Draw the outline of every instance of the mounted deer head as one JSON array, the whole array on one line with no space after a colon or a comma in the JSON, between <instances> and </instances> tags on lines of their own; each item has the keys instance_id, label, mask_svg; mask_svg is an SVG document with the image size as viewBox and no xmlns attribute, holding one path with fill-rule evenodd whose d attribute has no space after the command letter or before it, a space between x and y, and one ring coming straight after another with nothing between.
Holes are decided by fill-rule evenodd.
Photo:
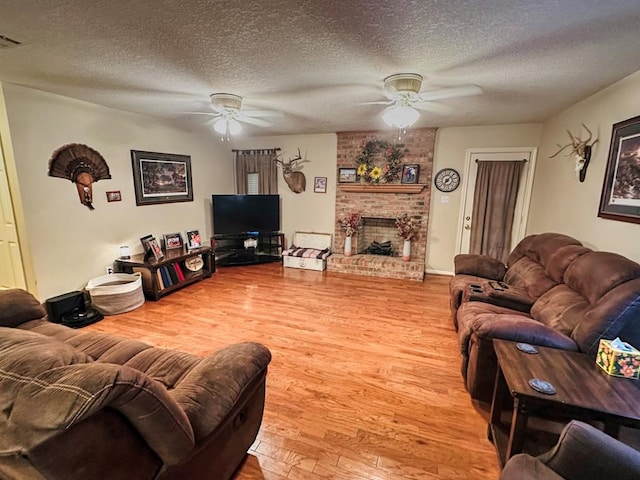
<instances>
[{"instance_id":1,"label":"mounted deer head","mask_svg":"<svg viewBox=\"0 0 640 480\"><path fill-rule=\"evenodd\" d=\"M580 182L584 182L586 175L586 171L590 160L592 147L599 141L598 137L591 143L592 133L583 123L582 125L589 135L587 139L583 140L577 136L574 136L568 129L567 132L571 140L571 142L563 146L559 144L556 145L561 148L549 158L553 158L569 147L573 149L565 155L568 156L573 155L575 159L575 171L579 176Z\"/></svg>"},{"instance_id":2,"label":"mounted deer head","mask_svg":"<svg viewBox=\"0 0 640 480\"><path fill-rule=\"evenodd\" d=\"M310 162L307 160L302 160L300 149L298 147L298 152L297 156L286 161L276 158L274 161L282 167L283 177L290 189L295 193L300 193L306 190L306 176L300 171L294 171L300 164Z\"/></svg>"}]
</instances>

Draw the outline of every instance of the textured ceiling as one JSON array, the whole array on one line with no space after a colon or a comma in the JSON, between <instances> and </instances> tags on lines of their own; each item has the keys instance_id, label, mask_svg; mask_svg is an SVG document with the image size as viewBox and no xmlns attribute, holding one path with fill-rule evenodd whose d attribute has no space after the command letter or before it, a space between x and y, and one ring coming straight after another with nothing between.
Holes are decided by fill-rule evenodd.
<instances>
[{"instance_id":1,"label":"textured ceiling","mask_svg":"<svg viewBox=\"0 0 640 480\"><path fill-rule=\"evenodd\" d=\"M0 5L0 33L23 43L17 48L0 49L0 80L119 109L172 119L189 126L210 128L210 117L180 113L212 111L208 95L219 91L244 96L243 109L267 109L282 112L270 128L246 127L243 132L250 135L312 133L385 129L379 115L384 106L359 104L382 99L383 78L394 73L411 72L425 76L422 90L473 84L482 87L483 95L443 100L429 104L433 112L423 112L417 127L477 125L542 121L549 116L640 69L640 2L636 0L351 0L248 0L226 1L196 0L132 0L3 1Z\"/></svg>"}]
</instances>

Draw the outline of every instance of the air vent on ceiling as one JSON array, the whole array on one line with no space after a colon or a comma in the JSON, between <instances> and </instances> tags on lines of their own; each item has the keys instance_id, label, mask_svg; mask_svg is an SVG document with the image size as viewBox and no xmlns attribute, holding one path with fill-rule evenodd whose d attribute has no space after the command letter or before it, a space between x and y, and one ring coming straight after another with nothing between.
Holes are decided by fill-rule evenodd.
<instances>
[{"instance_id":1,"label":"air vent on ceiling","mask_svg":"<svg viewBox=\"0 0 640 480\"><path fill-rule=\"evenodd\" d=\"M12 39L6 36L0 34L0 49L3 49L16 47L21 45L21 42Z\"/></svg>"}]
</instances>

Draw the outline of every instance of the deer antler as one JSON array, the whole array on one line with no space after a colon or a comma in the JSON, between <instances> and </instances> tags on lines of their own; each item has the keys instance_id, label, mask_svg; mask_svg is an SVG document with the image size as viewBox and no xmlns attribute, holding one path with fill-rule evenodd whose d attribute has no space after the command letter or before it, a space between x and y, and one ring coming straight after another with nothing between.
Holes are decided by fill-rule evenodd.
<instances>
[{"instance_id":1,"label":"deer antler","mask_svg":"<svg viewBox=\"0 0 640 480\"><path fill-rule=\"evenodd\" d=\"M573 135L568 129L567 132L571 140L571 142L563 146L559 144L556 145L561 148L554 154L548 158L553 158L559 154L568 147L573 147L571 151L568 155L578 155L582 157L584 155L585 147L592 146L600 140L597 138L589 145L592 137L592 133L584 123L581 123L582 127L590 134L587 139L583 140L578 137Z\"/></svg>"},{"instance_id":2,"label":"deer antler","mask_svg":"<svg viewBox=\"0 0 640 480\"><path fill-rule=\"evenodd\" d=\"M298 146L298 152L296 156L285 161L276 157L275 162L279 164L284 168L292 168L296 166L300 163L310 163L309 160L302 160L301 150Z\"/></svg>"}]
</instances>

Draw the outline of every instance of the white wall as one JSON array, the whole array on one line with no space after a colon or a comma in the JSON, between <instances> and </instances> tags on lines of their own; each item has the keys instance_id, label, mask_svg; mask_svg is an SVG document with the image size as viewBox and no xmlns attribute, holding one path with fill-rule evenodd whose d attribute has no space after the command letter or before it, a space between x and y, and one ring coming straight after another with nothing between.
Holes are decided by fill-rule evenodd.
<instances>
[{"instance_id":1,"label":"white wall","mask_svg":"<svg viewBox=\"0 0 640 480\"><path fill-rule=\"evenodd\" d=\"M616 252L640 262L640 225L601 218L597 216L608 156L613 124L640 115L640 71L578 103L545 122L543 127L529 219L528 234L549 231L561 232L577 238L590 248ZM552 159L548 157L558 150L557 144L567 144L570 140L566 130L584 136L587 132L582 130L582 122L600 139L594 148L584 183L579 182L574 172L574 163L572 158L560 155Z\"/></svg>"},{"instance_id":2,"label":"white wall","mask_svg":"<svg viewBox=\"0 0 640 480\"><path fill-rule=\"evenodd\" d=\"M119 245L130 245L134 253L143 250L138 238L150 233L160 238L163 233L200 229L207 240L211 231L211 193L230 193L233 189L230 145L218 142L214 135L198 134L169 123L27 88L6 84L4 90L28 235L40 300L84 287L89 279L105 273L105 269L118 255ZM160 205L136 206L130 153L131 149L191 155L194 201ZM93 183L94 212L80 204L75 185L66 179L48 177L48 161L55 149L67 143L83 143L100 152L109 165L112 179ZM122 202L107 203L105 191L121 190Z\"/></svg>"},{"instance_id":3,"label":"white wall","mask_svg":"<svg viewBox=\"0 0 640 480\"><path fill-rule=\"evenodd\" d=\"M291 243L294 231L333 233L335 228L335 207L337 160L337 134L315 134L311 135L267 136L246 138L236 137L233 141L233 148L240 149L281 148L280 153L285 160L295 156L299 147L303 158L310 161L301 165L304 174L306 178L306 191L297 194L291 191L285 182L280 167L278 174L278 192L281 197L282 216L281 221L281 229L287 240L287 246ZM314 193L314 179L317 176L327 177L327 193Z\"/></svg>"},{"instance_id":4,"label":"white wall","mask_svg":"<svg viewBox=\"0 0 640 480\"><path fill-rule=\"evenodd\" d=\"M466 150L471 148L516 147L536 147L540 142L541 124L522 124L520 125L508 125L465 127L453 127L438 129L436 136L433 175L443 168L453 168L463 175L465 164ZM431 208L428 231L426 267L428 272L439 273L453 273L453 259L456 253L456 242L462 192L461 187L451 193L443 193L431 186ZM442 203L443 196L448 198L448 203Z\"/></svg>"}]
</instances>

